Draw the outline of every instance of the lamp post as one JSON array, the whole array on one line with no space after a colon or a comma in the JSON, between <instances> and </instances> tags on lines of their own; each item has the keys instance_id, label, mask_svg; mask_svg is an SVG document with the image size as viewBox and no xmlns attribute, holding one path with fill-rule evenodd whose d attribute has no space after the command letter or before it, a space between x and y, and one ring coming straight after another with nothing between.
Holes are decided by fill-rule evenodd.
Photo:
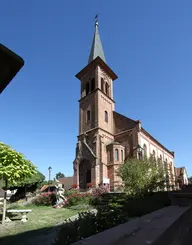
<instances>
[{"instance_id":1,"label":"lamp post","mask_svg":"<svg viewBox=\"0 0 192 245\"><path fill-rule=\"evenodd\" d=\"M48 169L49 173L49 186L48 190L50 193L50 183L51 175L51 171L52 169L50 165Z\"/></svg>"},{"instance_id":2,"label":"lamp post","mask_svg":"<svg viewBox=\"0 0 192 245\"><path fill-rule=\"evenodd\" d=\"M137 150L138 158L140 161L142 158L142 150L143 150L141 146L139 144L136 149Z\"/></svg>"}]
</instances>

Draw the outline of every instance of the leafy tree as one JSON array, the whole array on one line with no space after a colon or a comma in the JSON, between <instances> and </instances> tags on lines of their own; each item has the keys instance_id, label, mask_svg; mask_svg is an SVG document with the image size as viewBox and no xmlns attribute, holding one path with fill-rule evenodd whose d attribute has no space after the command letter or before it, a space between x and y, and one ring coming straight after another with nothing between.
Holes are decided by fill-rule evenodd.
<instances>
[{"instance_id":1,"label":"leafy tree","mask_svg":"<svg viewBox=\"0 0 192 245\"><path fill-rule=\"evenodd\" d=\"M7 190L8 184L12 185L16 185L18 181L19 182L25 180L23 179L29 178L35 174L36 172L36 168L30 161L26 159L22 153L20 153L13 149L9 146L5 144L0 142L0 179L3 179L5 183L5 190L3 208L3 213L2 224L6 223L5 222L6 210L6 206Z\"/></svg>"},{"instance_id":2,"label":"leafy tree","mask_svg":"<svg viewBox=\"0 0 192 245\"><path fill-rule=\"evenodd\" d=\"M49 181L45 180L41 183L41 187L45 185L48 185L49 183Z\"/></svg>"},{"instance_id":3,"label":"leafy tree","mask_svg":"<svg viewBox=\"0 0 192 245\"><path fill-rule=\"evenodd\" d=\"M9 184L8 187L12 189L17 189L19 187L29 187L35 185L37 186L38 185L44 181L45 180L45 176L41 173L38 171L36 171L30 178L28 177L22 180L18 181L14 184L10 185L12 184Z\"/></svg>"},{"instance_id":4,"label":"leafy tree","mask_svg":"<svg viewBox=\"0 0 192 245\"><path fill-rule=\"evenodd\" d=\"M59 172L56 174L56 179L65 177L65 175L63 173Z\"/></svg>"},{"instance_id":5,"label":"leafy tree","mask_svg":"<svg viewBox=\"0 0 192 245\"><path fill-rule=\"evenodd\" d=\"M158 164L156 160L151 158L149 159L145 157L144 159L139 160L135 158L130 159L126 161L123 165L120 166L117 172L118 176L121 177L123 184L122 184L125 191L132 195L140 195L144 194L149 191L153 191L158 189L156 188L163 188L166 180L165 173L162 164Z\"/></svg>"},{"instance_id":6,"label":"leafy tree","mask_svg":"<svg viewBox=\"0 0 192 245\"><path fill-rule=\"evenodd\" d=\"M9 201L14 202L18 200L26 197L27 192L31 192L32 193L36 191L37 189L42 187L42 184L45 178L45 176L38 171L37 172L30 177L31 178L26 178L21 181L17 181L17 183L13 185L8 184L8 188L11 190L17 189L16 193L13 195L11 197Z\"/></svg>"}]
</instances>

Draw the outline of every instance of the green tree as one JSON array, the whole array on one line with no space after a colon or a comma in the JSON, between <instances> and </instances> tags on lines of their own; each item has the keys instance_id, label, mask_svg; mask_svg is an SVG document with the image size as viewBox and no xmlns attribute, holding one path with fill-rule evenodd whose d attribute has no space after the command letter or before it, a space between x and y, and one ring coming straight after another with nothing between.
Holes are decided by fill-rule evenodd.
<instances>
[{"instance_id":1,"label":"green tree","mask_svg":"<svg viewBox=\"0 0 192 245\"><path fill-rule=\"evenodd\" d=\"M28 177L16 182L15 184L9 184L8 187L12 189L17 189L19 187L29 187L34 185L38 185L44 182L45 178L45 176L41 173L38 171L37 171L30 177Z\"/></svg>"},{"instance_id":2,"label":"green tree","mask_svg":"<svg viewBox=\"0 0 192 245\"><path fill-rule=\"evenodd\" d=\"M59 172L56 174L56 179L65 177L65 175L63 173Z\"/></svg>"},{"instance_id":3,"label":"green tree","mask_svg":"<svg viewBox=\"0 0 192 245\"><path fill-rule=\"evenodd\" d=\"M123 189L130 194L135 195L140 195L144 194L149 191L153 191L158 189L157 188L163 189L166 179L162 164L158 163L155 159L149 158L151 159L145 158L139 160L135 158L134 158L127 160L124 164L120 166L117 172L118 176L121 177L123 184Z\"/></svg>"},{"instance_id":4,"label":"green tree","mask_svg":"<svg viewBox=\"0 0 192 245\"><path fill-rule=\"evenodd\" d=\"M5 222L6 210L6 206L7 190L8 184L13 185L17 185L17 182L23 181L24 179L29 178L35 174L36 172L36 168L30 161L26 159L22 153L20 153L13 149L9 146L5 144L0 142L0 178L1 180L2 178L5 183L5 190L3 208L3 213L2 224L6 223Z\"/></svg>"},{"instance_id":5,"label":"green tree","mask_svg":"<svg viewBox=\"0 0 192 245\"><path fill-rule=\"evenodd\" d=\"M28 192L32 192L32 193L36 191L37 189L42 187L42 184L45 179L45 176L41 173L38 170L37 172L30 177L31 178L26 178L21 181L17 181L17 183L13 185L8 184L8 189L12 190L17 189L17 192L11 197L10 201L16 201L23 197L26 197L26 193Z\"/></svg>"}]
</instances>

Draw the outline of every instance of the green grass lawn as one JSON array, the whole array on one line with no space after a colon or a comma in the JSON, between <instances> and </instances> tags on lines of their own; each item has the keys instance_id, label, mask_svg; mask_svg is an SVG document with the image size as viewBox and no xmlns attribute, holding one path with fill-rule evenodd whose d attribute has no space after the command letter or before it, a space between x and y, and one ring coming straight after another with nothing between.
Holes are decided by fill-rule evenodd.
<instances>
[{"instance_id":1,"label":"green grass lawn","mask_svg":"<svg viewBox=\"0 0 192 245\"><path fill-rule=\"evenodd\" d=\"M62 208L60 209L55 209L51 207L37 206L26 206L28 207L23 207L20 209L30 209L33 211L32 212L28 214L28 222L24 223L18 220L15 220L3 226L0 223L0 244L3 245L7 245L12 244L16 245L23 244L43 244L43 242L39 243L36 240L44 236L49 233L50 233L51 229L49 229L53 227L58 223L64 221L65 219L77 214L78 211L69 209ZM33 241L32 243L30 242Z\"/></svg>"}]
</instances>

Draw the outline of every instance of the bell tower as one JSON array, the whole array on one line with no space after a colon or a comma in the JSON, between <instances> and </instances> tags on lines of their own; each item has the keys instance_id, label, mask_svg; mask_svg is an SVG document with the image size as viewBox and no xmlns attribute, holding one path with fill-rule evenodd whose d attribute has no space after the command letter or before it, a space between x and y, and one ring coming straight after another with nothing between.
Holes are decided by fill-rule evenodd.
<instances>
[{"instance_id":1,"label":"bell tower","mask_svg":"<svg viewBox=\"0 0 192 245\"><path fill-rule=\"evenodd\" d=\"M105 141L104 136L108 137L108 141L112 141L114 138L113 113L114 109L113 90L113 82L117 77L115 73L110 68L106 63L106 60L100 38L98 27L98 21L96 18L95 25L95 30L90 53L87 66L80 71L76 76L80 80L81 86L79 105L79 131L78 142L76 152L76 158L74 162L74 182L81 187L79 189L85 189L90 179L92 184L97 185L102 181L103 175L103 169L101 166L104 158L106 162L108 160L103 155L104 148L102 142ZM87 164L83 163L86 168L82 166L82 162L86 161Z\"/></svg>"}]
</instances>

